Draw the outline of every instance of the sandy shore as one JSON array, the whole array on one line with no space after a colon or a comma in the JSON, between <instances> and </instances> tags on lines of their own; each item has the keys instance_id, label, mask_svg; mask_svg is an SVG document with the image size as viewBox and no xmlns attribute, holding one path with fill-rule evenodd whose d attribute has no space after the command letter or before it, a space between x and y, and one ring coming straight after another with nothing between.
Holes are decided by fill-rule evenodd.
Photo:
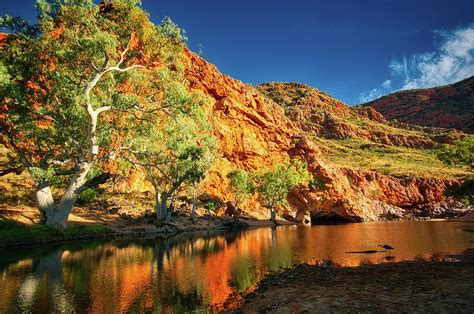
<instances>
[{"instance_id":1,"label":"sandy shore","mask_svg":"<svg viewBox=\"0 0 474 314\"><path fill-rule=\"evenodd\" d=\"M256 286L241 294L236 295L229 299L226 305L227 311L238 313L274 312L279 313L349 312L461 312L472 313L474 309L474 250L470 249L461 256L446 257L441 260L411 261L354 267L338 267L325 264L319 265L303 264L275 275L268 276Z\"/></svg>"},{"instance_id":2,"label":"sandy shore","mask_svg":"<svg viewBox=\"0 0 474 314\"><path fill-rule=\"evenodd\" d=\"M469 213L466 215L459 217L451 219L448 220L450 221L459 221L470 222L474 222L474 211L470 213Z\"/></svg>"}]
</instances>

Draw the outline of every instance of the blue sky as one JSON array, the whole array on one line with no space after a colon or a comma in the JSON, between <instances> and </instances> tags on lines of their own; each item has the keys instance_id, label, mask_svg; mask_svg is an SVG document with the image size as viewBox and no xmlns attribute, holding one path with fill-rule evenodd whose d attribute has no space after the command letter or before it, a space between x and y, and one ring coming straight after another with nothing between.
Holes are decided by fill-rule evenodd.
<instances>
[{"instance_id":1,"label":"blue sky","mask_svg":"<svg viewBox=\"0 0 474 314\"><path fill-rule=\"evenodd\" d=\"M358 103L400 89L428 87L450 83L474 75L474 1L450 1L416 0L409 1L373 0L208 0L142 0L143 6L150 14L152 21L159 22L166 14L187 31L190 48L195 51L202 45L203 56L218 67L221 72L254 85L268 81L296 81L314 86L350 104ZM30 19L34 17L34 0L0 0L0 14L20 15Z\"/></svg>"}]
</instances>

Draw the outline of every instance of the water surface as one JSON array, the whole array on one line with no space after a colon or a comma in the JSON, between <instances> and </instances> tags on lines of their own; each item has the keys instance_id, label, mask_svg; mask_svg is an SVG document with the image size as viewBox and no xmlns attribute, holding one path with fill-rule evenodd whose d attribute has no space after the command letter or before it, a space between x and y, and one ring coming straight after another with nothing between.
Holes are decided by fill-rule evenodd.
<instances>
[{"instance_id":1,"label":"water surface","mask_svg":"<svg viewBox=\"0 0 474 314\"><path fill-rule=\"evenodd\" d=\"M377 222L356 224L304 227L291 226L251 229L243 232L195 235L191 237L182 235L168 240L149 238L119 239L107 241L0 251L0 313L13 312L83 312L104 313L137 312L179 312L193 310L219 309L228 296L235 291L241 291L256 283L267 273L302 262L314 263L319 260L331 260L343 266L356 266L362 263L379 263L387 260L387 253L363 254L347 254L346 251L360 251L377 249L377 244L386 243L396 248L388 258L395 261L419 258L427 258L433 255L457 254L473 245L474 235L461 229L473 228L474 224L462 222Z\"/></svg>"}]
</instances>

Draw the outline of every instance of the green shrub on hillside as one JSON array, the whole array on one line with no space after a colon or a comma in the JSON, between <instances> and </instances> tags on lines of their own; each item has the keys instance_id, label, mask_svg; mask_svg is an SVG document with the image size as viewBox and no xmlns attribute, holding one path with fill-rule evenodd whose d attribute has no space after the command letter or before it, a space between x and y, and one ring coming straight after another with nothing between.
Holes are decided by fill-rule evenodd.
<instances>
[{"instance_id":1,"label":"green shrub on hillside","mask_svg":"<svg viewBox=\"0 0 474 314\"><path fill-rule=\"evenodd\" d=\"M444 144L440 146L439 151L437 155L439 159L448 165L466 165L472 168L474 167L474 136L469 136L464 139L457 141L454 145Z\"/></svg>"}]
</instances>

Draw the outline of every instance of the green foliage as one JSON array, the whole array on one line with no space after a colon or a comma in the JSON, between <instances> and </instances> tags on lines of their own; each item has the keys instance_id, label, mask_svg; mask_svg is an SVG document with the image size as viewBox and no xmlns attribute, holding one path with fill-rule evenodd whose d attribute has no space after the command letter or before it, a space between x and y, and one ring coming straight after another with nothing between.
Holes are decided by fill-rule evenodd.
<instances>
[{"instance_id":1,"label":"green foliage","mask_svg":"<svg viewBox=\"0 0 474 314\"><path fill-rule=\"evenodd\" d=\"M448 165L465 165L471 168L474 168L474 136L469 136L461 140L456 141L453 145L445 144L441 145L438 151L437 155L439 159Z\"/></svg>"},{"instance_id":2,"label":"green foliage","mask_svg":"<svg viewBox=\"0 0 474 314\"><path fill-rule=\"evenodd\" d=\"M187 38L184 30L179 28L169 17L165 17L162 22L158 27L158 28L162 34L164 34L169 38L175 40L179 42L186 42Z\"/></svg>"},{"instance_id":3,"label":"green foliage","mask_svg":"<svg viewBox=\"0 0 474 314\"><path fill-rule=\"evenodd\" d=\"M83 205L92 203L97 197L100 193L98 189L94 188L87 188L81 193L78 199L78 202Z\"/></svg>"},{"instance_id":4,"label":"green foliage","mask_svg":"<svg viewBox=\"0 0 474 314\"><path fill-rule=\"evenodd\" d=\"M191 184L200 182L203 178L215 159L216 140L211 133L211 127L206 113L201 107L207 99L202 93L190 93L183 84L169 84L165 90L166 102L176 109L172 115L162 118L162 122L158 126L154 123L143 123L135 130L138 136L134 136L128 139L127 145L131 148L132 156L123 156L133 163L140 165L146 170L147 176L157 192L166 193L168 197L183 184Z\"/></svg>"},{"instance_id":5,"label":"green foliage","mask_svg":"<svg viewBox=\"0 0 474 314\"><path fill-rule=\"evenodd\" d=\"M0 96L2 100L0 128L4 142L30 170L36 180L51 180L55 173L74 168L80 160L90 156L89 117L85 104L89 101L94 110L108 105L112 109L104 114L104 118L99 119L96 135L101 154L107 154L115 139L126 136L143 119L154 119L155 124L160 117L154 113L168 108L163 102L163 85L181 81L180 51L184 40L183 31L167 18L162 25L155 26L151 23L146 12L140 8L140 1L132 0L114 1L110 8L103 9L92 0L38 0L36 5L38 13L36 23L30 24L21 18L7 17L0 18L0 27L10 32L6 45L0 47ZM106 71L87 98L86 87L98 73L112 67L124 68L138 66L127 71ZM158 65L149 65L156 61Z\"/></svg>"},{"instance_id":6,"label":"green foliage","mask_svg":"<svg viewBox=\"0 0 474 314\"><path fill-rule=\"evenodd\" d=\"M125 176L128 175L129 172L132 166L132 164L128 161L124 159L118 159L116 162L117 171L119 175Z\"/></svg>"},{"instance_id":7,"label":"green foliage","mask_svg":"<svg viewBox=\"0 0 474 314\"><path fill-rule=\"evenodd\" d=\"M0 29L4 29L10 32L23 34L33 36L37 34L37 28L35 25L31 25L28 21L20 17L14 17L6 15L7 16L1 17L0 18Z\"/></svg>"},{"instance_id":8,"label":"green foliage","mask_svg":"<svg viewBox=\"0 0 474 314\"><path fill-rule=\"evenodd\" d=\"M59 238L64 239L73 239L79 237L96 237L106 235L112 232L112 230L104 226L98 225L74 225L64 229L58 229L51 226L41 225L27 225L11 220L0 218L0 245L8 245L26 243L24 244L33 243L38 243Z\"/></svg>"},{"instance_id":9,"label":"green foliage","mask_svg":"<svg viewBox=\"0 0 474 314\"><path fill-rule=\"evenodd\" d=\"M460 199L460 202L464 204L465 205L474 205L474 195L470 194L472 195L466 195Z\"/></svg>"},{"instance_id":10,"label":"green foliage","mask_svg":"<svg viewBox=\"0 0 474 314\"><path fill-rule=\"evenodd\" d=\"M326 190L327 188L325 184L325 180L322 178L318 177L314 177L312 181L310 181L310 187L312 187L319 190Z\"/></svg>"},{"instance_id":11,"label":"green foliage","mask_svg":"<svg viewBox=\"0 0 474 314\"><path fill-rule=\"evenodd\" d=\"M32 175L35 180L39 182L47 181L51 181L53 180L55 176L55 172L54 167L50 166L46 169L45 169L38 167L31 167L29 168Z\"/></svg>"},{"instance_id":12,"label":"green foliage","mask_svg":"<svg viewBox=\"0 0 474 314\"><path fill-rule=\"evenodd\" d=\"M214 203L216 202L210 201L205 204L205 208L210 211L215 212L217 208L216 204Z\"/></svg>"},{"instance_id":13,"label":"green foliage","mask_svg":"<svg viewBox=\"0 0 474 314\"><path fill-rule=\"evenodd\" d=\"M265 207L270 208L270 209L277 205L284 204L286 201L286 197L291 190L300 186L307 185L311 179L311 175L307 169L305 164L298 160L291 161L293 162L288 161L274 165L271 169L258 175L257 178L257 187L261 200Z\"/></svg>"},{"instance_id":14,"label":"green foliage","mask_svg":"<svg viewBox=\"0 0 474 314\"><path fill-rule=\"evenodd\" d=\"M235 206L238 207L242 201L247 200L251 194L255 192L255 183L251 175L246 170L238 169L228 173L227 177L230 179L230 191L233 193L235 201Z\"/></svg>"}]
</instances>

